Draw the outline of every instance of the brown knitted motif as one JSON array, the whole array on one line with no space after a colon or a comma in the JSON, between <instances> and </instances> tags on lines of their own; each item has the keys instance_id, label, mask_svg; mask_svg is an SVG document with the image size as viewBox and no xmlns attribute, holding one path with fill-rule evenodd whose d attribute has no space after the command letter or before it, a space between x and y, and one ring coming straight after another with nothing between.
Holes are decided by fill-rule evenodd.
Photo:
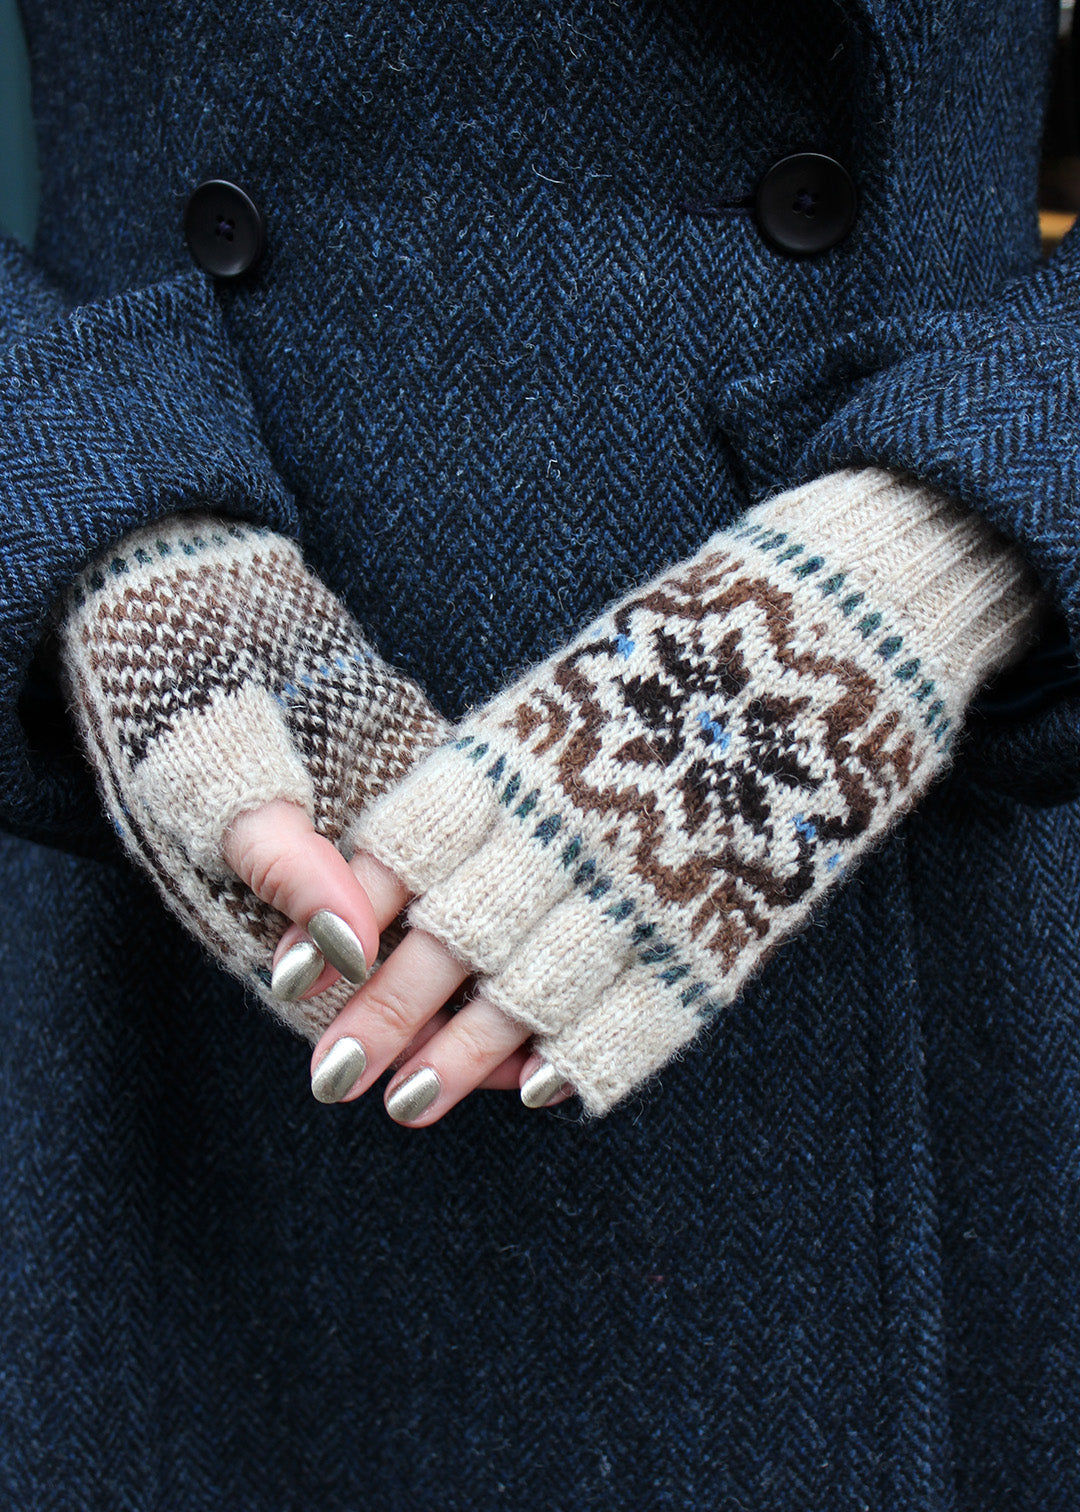
<instances>
[{"instance_id":1,"label":"brown knitted motif","mask_svg":"<svg viewBox=\"0 0 1080 1512\"><path fill-rule=\"evenodd\" d=\"M454 744L436 753L360 819L355 837L420 893L409 919L439 937L482 981L484 995L537 1034L537 1049L576 1088L591 1113L603 1113L678 1052L808 918L812 908L947 768L968 699L987 676L1023 650L1037 632L1040 608L1036 581L1019 553L977 516L915 482L870 469L833 476L758 506L688 560L626 598L572 643L464 723Z\"/></svg>"},{"instance_id":2,"label":"brown knitted motif","mask_svg":"<svg viewBox=\"0 0 1080 1512\"><path fill-rule=\"evenodd\" d=\"M167 904L222 965L246 982L276 1015L313 1042L355 989L343 983L309 1003L281 1004L269 994L269 961L287 920L262 902L230 872L221 855L222 836L235 816L276 797L302 804L318 831L337 845L365 806L445 736L446 726L418 688L383 663L366 644L352 616L305 566L296 544L275 533L213 517L191 515L138 531L83 572L68 594L60 633L69 699L114 825L132 856L152 877Z\"/></svg>"}]
</instances>

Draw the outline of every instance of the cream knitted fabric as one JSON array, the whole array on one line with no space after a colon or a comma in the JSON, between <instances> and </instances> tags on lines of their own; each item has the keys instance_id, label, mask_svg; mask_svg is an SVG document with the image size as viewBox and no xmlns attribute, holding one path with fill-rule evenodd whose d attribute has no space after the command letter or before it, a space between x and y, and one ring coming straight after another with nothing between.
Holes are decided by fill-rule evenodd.
<instances>
[{"instance_id":1,"label":"cream knitted fabric","mask_svg":"<svg viewBox=\"0 0 1080 1512\"><path fill-rule=\"evenodd\" d=\"M481 991L537 1035L536 1049L575 1087L589 1113L603 1114L674 1056L745 983L949 764L968 700L983 681L1022 652L1038 632L1042 609L1035 578L1017 551L975 513L908 479L870 469L838 473L758 505L699 552L626 598L564 649L463 723L453 740L359 818L353 838L394 869L418 897L409 914L482 977Z\"/></svg>"},{"instance_id":2,"label":"cream knitted fabric","mask_svg":"<svg viewBox=\"0 0 1080 1512\"><path fill-rule=\"evenodd\" d=\"M366 804L444 738L448 729L418 688L375 656L348 612L305 566L295 543L270 531L205 515L186 515L136 532L82 572L63 604L60 637L67 693L114 824L131 856L151 875L167 904L224 966L250 985L274 1014L313 1043L355 989L344 982L310 1002L281 1003L269 993L270 960L287 920L259 900L225 865L221 850L224 831L238 814L277 797L303 805L317 830L336 844Z\"/></svg>"}]
</instances>

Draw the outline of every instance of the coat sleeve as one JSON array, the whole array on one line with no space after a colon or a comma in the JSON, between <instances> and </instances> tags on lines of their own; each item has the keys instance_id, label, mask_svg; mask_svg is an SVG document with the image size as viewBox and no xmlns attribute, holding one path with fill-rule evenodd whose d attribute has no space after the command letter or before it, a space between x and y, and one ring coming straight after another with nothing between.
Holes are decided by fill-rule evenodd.
<instances>
[{"instance_id":1,"label":"coat sleeve","mask_svg":"<svg viewBox=\"0 0 1080 1512\"><path fill-rule=\"evenodd\" d=\"M977 510L1020 549L1035 570L1051 610L1047 633L1026 660L976 704L967 759L976 778L1025 802L1064 802L1080 795L1080 684L1074 650L1080 646L1080 227L1069 233L1053 258L1000 290L994 299L974 308L926 312L880 321L839 339L821 354L822 368L798 380L817 407L796 472L807 479L840 467L871 465L904 469Z\"/></svg>"},{"instance_id":2,"label":"coat sleeve","mask_svg":"<svg viewBox=\"0 0 1080 1512\"><path fill-rule=\"evenodd\" d=\"M0 233L0 829L84 854L115 854L116 847L60 694L53 617L62 593L86 563L137 527L192 508L247 520L295 537L298 526L294 500L271 464L245 382L226 334L214 285L199 269L89 304L73 305L53 286L18 240Z\"/></svg>"}]
</instances>

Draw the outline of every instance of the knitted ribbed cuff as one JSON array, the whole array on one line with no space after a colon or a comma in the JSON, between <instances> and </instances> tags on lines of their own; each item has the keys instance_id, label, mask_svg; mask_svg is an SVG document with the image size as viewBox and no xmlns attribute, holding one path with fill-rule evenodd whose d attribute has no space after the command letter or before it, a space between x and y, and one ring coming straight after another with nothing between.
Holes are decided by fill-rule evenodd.
<instances>
[{"instance_id":1,"label":"knitted ribbed cuff","mask_svg":"<svg viewBox=\"0 0 1080 1512\"><path fill-rule=\"evenodd\" d=\"M965 705L984 682L1020 656L1036 638L1045 606L1039 598L1037 580L1022 555L979 514L909 477L874 469L843 471L776 498L747 513L742 523L784 533L791 545L804 540L830 560L849 564L853 583L865 593L866 611L853 597L856 589L849 585L842 600L863 626L867 613L886 615L896 630L905 626L925 644L923 675L932 669L952 696ZM900 652L881 639L893 660Z\"/></svg>"},{"instance_id":2,"label":"knitted ribbed cuff","mask_svg":"<svg viewBox=\"0 0 1080 1512\"><path fill-rule=\"evenodd\" d=\"M296 543L262 528L191 514L134 533L80 575L61 610L60 639L69 700L115 827L133 858L150 874L168 905L221 964L245 981L275 1014L311 1041L316 1039L354 989L339 988L305 1003L280 1004L269 992L271 954L288 920L255 897L230 871L221 852L225 831L237 815L280 797L304 807L316 830L336 844L367 803L443 739L448 728L415 685L389 668L367 647L352 616L305 566Z\"/></svg>"},{"instance_id":3,"label":"knitted ribbed cuff","mask_svg":"<svg viewBox=\"0 0 1080 1512\"><path fill-rule=\"evenodd\" d=\"M700 552L621 602L573 643L464 723L455 739L364 815L354 836L420 894L409 915L480 975L483 993L537 1035L536 1049L574 1086L590 1113L603 1114L676 1054L745 983L947 766L967 702L977 686L1035 639L1041 612L1036 581L1017 551L979 518L912 480L868 469L834 475L753 508Z\"/></svg>"}]
</instances>

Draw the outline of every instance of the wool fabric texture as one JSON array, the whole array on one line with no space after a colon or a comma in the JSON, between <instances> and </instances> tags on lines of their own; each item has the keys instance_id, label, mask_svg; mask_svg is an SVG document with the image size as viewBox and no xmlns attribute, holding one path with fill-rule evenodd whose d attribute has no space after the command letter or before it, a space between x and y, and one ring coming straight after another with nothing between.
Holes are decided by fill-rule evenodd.
<instances>
[{"instance_id":1,"label":"wool fabric texture","mask_svg":"<svg viewBox=\"0 0 1080 1512\"><path fill-rule=\"evenodd\" d=\"M586 1511L1073 1512L1080 1503L1080 1159L1080 700L1065 691L1009 715L972 710L952 767L651 1090L599 1120L524 1109L512 1094L476 1094L424 1133L394 1125L376 1095L333 1109L310 1098L307 1053L180 926L113 832L64 699L49 616L75 576L133 531L191 511L287 535L384 657L457 721L569 644L583 627L771 496L845 468L903 469L989 521L1025 555L1058 621L1080 645L1080 237L1042 261L1036 212L1040 135L1057 15L1043 0L649 0L486 3L23 0L42 186L34 247L0 236L0 930L0 1501L39 1512L504 1510L548 1496ZM834 155L858 188L852 232L822 256L785 259L758 232L753 197L774 162L806 149ZM208 276L184 242L183 207L200 182L220 174L244 185L266 218L264 258L231 284ZM1004 676L1033 682L1033 651Z\"/></svg>"},{"instance_id":2,"label":"wool fabric texture","mask_svg":"<svg viewBox=\"0 0 1080 1512\"><path fill-rule=\"evenodd\" d=\"M596 1115L605 1113L679 1052L749 979L947 768L968 700L981 684L1031 645L1043 623L1037 581L1022 556L976 516L920 484L871 469L831 476L758 506L696 554L626 598L553 658L462 724L455 740L359 817L351 834L423 896L410 908L410 922L441 939L480 979L483 996L537 1034L536 1047Z\"/></svg>"},{"instance_id":3,"label":"wool fabric texture","mask_svg":"<svg viewBox=\"0 0 1080 1512\"><path fill-rule=\"evenodd\" d=\"M283 1003L269 991L271 957L288 920L235 877L223 859L223 837L237 815L280 798L302 807L316 831L336 845L370 802L443 738L447 727L416 686L387 667L366 643L350 614L305 566L295 542L264 529L193 513L135 532L86 568L66 596L59 611L62 667L71 703L109 815L129 855L149 874L167 905L223 967L244 981L276 1016L313 1043L356 989L343 979L314 999Z\"/></svg>"}]
</instances>

